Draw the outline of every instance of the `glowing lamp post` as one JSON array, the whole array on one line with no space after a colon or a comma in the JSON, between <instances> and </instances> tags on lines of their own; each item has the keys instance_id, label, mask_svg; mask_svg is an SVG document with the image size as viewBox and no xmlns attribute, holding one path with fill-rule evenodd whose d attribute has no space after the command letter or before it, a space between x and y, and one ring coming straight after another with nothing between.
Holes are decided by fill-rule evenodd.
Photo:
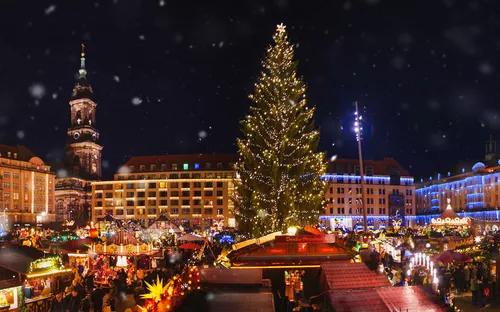
<instances>
[{"instance_id":1,"label":"glowing lamp post","mask_svg":"<svg viewBox=\"0 0 500 312\"><path fill-rule=\"evenodd\" d=\"M368 228L367 223L366 198L364 186L364 169L362 155L362 147L361 143L362 137L362 131L363 129L361 125L362 116L359 113L358 107L358 103L355 101L355 111L354 116L355 114L354 129L353 127L355 133L358 147L358 152L360 172L361 187L362 199L363 225L364 231L367 231Z\"/></svg>"}]
</instances>

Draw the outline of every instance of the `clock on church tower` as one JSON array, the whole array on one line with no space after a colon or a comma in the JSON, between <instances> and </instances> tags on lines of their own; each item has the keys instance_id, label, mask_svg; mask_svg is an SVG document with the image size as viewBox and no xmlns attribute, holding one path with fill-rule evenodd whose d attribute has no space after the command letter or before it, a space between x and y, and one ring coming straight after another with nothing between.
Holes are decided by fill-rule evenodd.
<instances>
[{"instance_id":1,"label":"clock on church tower","mask_svg":"<svg viewBox=\"0 0 500 312\"><path fill-rule=\"evenodd\" d=\"M72 175L86 179L95 179L97 180L101 178L101 153L102 147L99 143L99 133L96 127L96 109L97 105L92 99L93 91L87 79L87 73L85 65L85 58L84 45L82 45L81 60L81 64L79 72L79 77L74 85L72 96L69 102L71 113L71 125L67 132L66 157L66 164Z\"/></svg>"}]
</instances>

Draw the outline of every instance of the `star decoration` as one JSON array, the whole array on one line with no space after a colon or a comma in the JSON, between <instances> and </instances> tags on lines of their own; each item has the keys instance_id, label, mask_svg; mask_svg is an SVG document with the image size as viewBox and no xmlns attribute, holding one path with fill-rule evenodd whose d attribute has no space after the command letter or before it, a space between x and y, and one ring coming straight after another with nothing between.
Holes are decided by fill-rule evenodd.
<instances>
[{"instance_id":1,"label":"star decoration","mask_svg":"<svg viewBox=\"0 0 500 312\"><path fill-rule=\"evenodd\" d=\"M282 25L284 24L282 23L278 25L277 26L277 30L279 33L283 33L287 30L285 30L286 26Z\"/></svg>"}]
</instances>

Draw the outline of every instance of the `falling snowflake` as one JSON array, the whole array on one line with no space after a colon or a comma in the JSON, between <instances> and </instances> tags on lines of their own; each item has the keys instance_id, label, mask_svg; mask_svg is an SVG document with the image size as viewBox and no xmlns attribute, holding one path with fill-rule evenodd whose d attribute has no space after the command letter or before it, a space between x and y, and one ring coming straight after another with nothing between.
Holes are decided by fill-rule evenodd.
<instances>
[{"instance_id":1,"label":"falling snowflake","mask_svg":"<svg viewBox=\"0 0 500 312\"><path fill-rule=\"evenodd\" d=\"M138 106L142 103L142 99L138 97L133 97L131 101L134 106Z\"/></svg>"},{"instance_id":2,"label":"falling snowflake","mask_svg":"<svg viewBox=\"0 0 500 312\"><path fill-rule=\"evenodd\" d=\"M492 65L490 63L484 62L479 65L479 70L482 74L487 75L489 75L493 73L494 69Z\"/></svg>"},{"instance_id":3,"label":"falling snowflake","mask_svg":"<svg viewBox=\"0 0 500 312\"><path fill-rule=\"evenodd\" d=\"M201 139L205 139L208 135L208 133L204 130L200 130L198 133L198 137L201 141Z\"/></svg>"},{"instance_id":4,"label":"falling snowflake","mask_svg":"<svg viewBox=\"0 0 500 312\"><path fill-rule=\"evenodd\" d=\"M40 83L34 83L29 87L29 91L31 96L36 99L42 99L46 92L46 89L44 85Z\"/></svg>"},{"instance_id":5,"label":"falling snowflake","mask_svg":"<svg viewBox=\"0 0 500 312\"><path fill-rule=\"evenodd\" d=\"M21 130L18 130L16 134L18 139L22 139L21 140L25 137L25 132Z\"/></svg>"},{"instance_id":6,"label":"falling snowflake","mask_svg":"<svg viewBox=\"0 0 500 312\"><path fill-rule=\"evenodd\" d=\"M165 0L160 0L159 2L159 6L162 7L166 6L165 5Z\"/></svg>"},{"instance_id":7,"label":"falling snowflake","mask_svg":"<svg viewBox=\"0 0 500 312\"><path fill-rule=\"evenodd\" d=\"M105 160L102 162L102 167L106 169L109 168L109 161Z\"/></svg>"},{"instance_id":8,"label":"falling snowflake","mask_svg":"<svg viewBox=\"0 0 500 312\"><path fill-rule=\"evenodd\" d=\"M337 159L337 155L333 155L330 159L331 162L333 162Z\"/></svg>"},{"instance_id":9,"label":"falling snowflake","mask_svg":"<svg viewBox=\"0 0 500 312\"><path fill-rule=\"evenodd\" d=\"M56 173L56 176L59 178L64 178L68 177L68 173L67 170L63 169L59 169Z\"/></svg>"},{"instance_id":10,"label":"falling snowflake","mask_svg":"<svg viewBox=\"0 0 500 312\"><path fill-rule=\"evenodd\" d=\"M215 294L213 292L209 292L206 296L207 301L213 301L215 298Z\"/></svg>"},{"instance_id":11,"label":"falling snowflake","mask_svg":"<svg viewBox=\"0 0 500 312\"><path fill-rule=\"evenodd\" d=\"M118 173L121 174L127 174L131 172L129 168L127 166L123 166L119 168Z\"/></svg>"},{"instance_id":12,"label":"falling snowflake","mask_svg":"<svg viewBox=\"0 0 500 312\"><path fill-rule=\"evenodd\" d=\"M56 6L54 5L50 5L50 6L46 8L44 12L45 12L45 15L49 15L55 11L56 10Z\"/></svg>"},{"instance_id":13,"label":"falling snowflake","mask_svg":"<svg viewBox=\"0 0 500 312\"><path fill-rule=\"evenodd\" d=\"M140 35L139 36L140 41L141 40L145 40L145 36L142 34Z\"/></svg>"},{"instance_id":14,"label":"falling snowflake","mask_svg":"<svg viewBox=\"0 0 500 312\"><path fill-rule=\"evenodd\" d=\"M54 99L54 100L58 98L58 94L57 93L53 93L52 95L52 99Z\"/></svg>"},{"instance_id":15,"label":"falling snowflake","mask_svg":"<svg viewBox=\"0 0 500 312\"><path fill-rule=\"evenodd\" d=\"M115 75L114 74L113 78L115 82L119 83L120 81L120 80L119 76Z\"/></svg>"},{"instance_id":16,"label":"falling snowflake","mask_svg":"<svg viewBox=\"0 0 500 312\"><path fill-rule=\"evenodd\" d=\"M219 48L222 48L224 46L224 42L222 41L220 41L218 45Z\"/></svg>"}]
</instances>

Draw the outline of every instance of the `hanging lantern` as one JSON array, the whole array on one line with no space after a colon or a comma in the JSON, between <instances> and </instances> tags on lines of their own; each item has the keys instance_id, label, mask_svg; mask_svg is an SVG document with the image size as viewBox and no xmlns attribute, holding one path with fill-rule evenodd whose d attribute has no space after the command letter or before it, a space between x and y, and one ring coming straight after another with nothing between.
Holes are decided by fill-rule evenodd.
<instances>
[{"instance_id":1,"label":"hanging lantern","mask_svg":"<svg viewBox=\"0 0 500 312\"><path fill-rule=\"evenodd\" d=\"M89 234L90 238L97 238L98 236L98 230L94 228L92 228L89 230Z\"/></svg>"}]
</instances>

